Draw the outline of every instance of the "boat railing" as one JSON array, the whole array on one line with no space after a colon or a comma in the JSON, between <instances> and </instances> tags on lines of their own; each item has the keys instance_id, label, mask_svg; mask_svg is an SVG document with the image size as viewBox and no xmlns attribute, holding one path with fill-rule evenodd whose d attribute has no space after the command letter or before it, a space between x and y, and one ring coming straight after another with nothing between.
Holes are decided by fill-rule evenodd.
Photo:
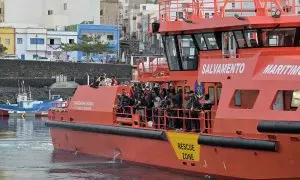
<instances>
[{"instance_id":1,"label":"boat railing","mask_svg":"<svg viewBox=\"0 0 300 180\"><path fill-rule=\"evenodd\" d=\"M236 14L240 16L272 16L272 13L277 10L281 10L281 15L298 15L299 5L295 5L298 4L295 0L290 1L282 0L233 0L218 0L220 1L210 0L203 1L197 0L170 0L161 2L159 8L159 18L160 22L177 21L183 21L186 19L196 19L207 18L220 17L233 16Z\"/></svg>"},{"instance_id":2,"label":"boat railing","mask_svg":"<svg viewBox=\"0 0 300 180\"><path fill-rule=\"evenodd\" d=\"M134 114L134 110L132 106L125 106L121 107L116 107L115 110L116 116L117 114L116 123L119 124L132 125L132 115Z\"/></svg>"},{"instance_id":3,"label":"boat railing","mask_svg":"<svg viewBox=\"0 0 300 180\"><path fill-rule=\"evenodd\" d=\"M259 55L259 53L243 53L239 54L219 54L207 55L203 54L205 55L201 54L200 56L201 58L210 59L220 59L235 58L253 58Z\"/></svg>"},{"instance_id":4,"label":"boat railing","mask_svg":"<svg viewBox=\"0 0 300 180\"><path fill-rule=\"evenodd\" d=\"M140 107L126 106L124 107L119 107L115 110L116 114L116 124L124 126L131 126L135 128L157 129L174 130L189 131L193 131L207 133L211 133L213 129L213 123L216 115L216 111L212 110L181 109L177 109L171 108L173 109L156 108L148 109L145 107Z\"/></svg>"},{"instance_id":5,"label":"boat railing","mask_svg":"<svg viewBox=\"0 0 300 180\"><path fill-rule=\"evenodd\" d=\"M61 109L66 108L67 108L69 104L69 101L58 101L51 103L53 104L53 108L63 108Z\"/></svg>"},{"instance_id":6,"label":"boat railing","mask_svg":"<svg viewBox=\"0 0 300 180\"><path fill-rule=\"evenodd\" d=\"M165 58L153 57L149 57L147 61L144 61L144 59L138 60L137 61L138 75L139 77L160 76L164 76L169 75L169 70L167 61Z\"/></svg>"}]
</instances>

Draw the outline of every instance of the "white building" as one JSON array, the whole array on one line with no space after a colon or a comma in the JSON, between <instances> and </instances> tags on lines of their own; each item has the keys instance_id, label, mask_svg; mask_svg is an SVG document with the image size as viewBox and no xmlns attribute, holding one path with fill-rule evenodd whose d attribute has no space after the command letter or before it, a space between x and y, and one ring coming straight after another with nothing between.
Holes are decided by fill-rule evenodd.
<instances>
[{"instance_id":1,"label":"white building","mask_svg":"<svg viewBox=\"0 0 300 180\"><path fill-rule=\"evenodd\" d=\"M26 60L71 60L75 61L77 58L77 52L65 52L59 47L62 43L66 44L70 44L77 43L77 32L67 31L56 31L52 30L48 31L46 28L34 27L33 25L26 27L24 24L23 26L17 25L14 26L10 25L10 27L15 27L16 35L16 54L19 59ZM4 27L3 23L1 26Z\"/></svg>"},{"instance_id":2,"label":"white building","mask_svg":"<svg viewBox=\"0 0 300 180\"><path fill-rule=\"evenodd\" d=\"M67 26L81 23L85 21L92 21L96 24L100 24L100 0L4 0L4 7L5 11L4 16L4 21L7 23L17 23L36 24L49 28L54 28L58 26Z\"/></svg>"},{"instance_id":3,"label":"white building","mask_svg":"<svg viewBox=\"0 0 300 180\"><path fill-rule=\"evenodd\" d=\"M139 9L131 9L129 13L129 29L130 37L132 38L136 38L137 36L137 16L139 13Z\"/></svg>"},{"instance_id":4,"label":"white building","mask_svg":"<svg viewBox=\"0 0 300 180\"><path fill-rule=\"evenodd\" d=\"M35 28L27 27L29 28L23 28L17 27L16 30L16 55L17 55L19 59L26 60L30 60L39 59L39 57L45 57L46 55L46 36L47 30L44 28L33 27Z\"/></svg>"},{"instance_id":5,"label":"white building","mask_svg":"<svg viewBox=\"0 0 300 180\"><path fill-rule=\"evenodd\" d=\"M64 51L60 48L61 44L77 44L78 34L77 32L69 31L47 31L47 37L46 44L47 42L46 53L46 57L52 59L66 60L75 61L77 60L77 52L62 52Z\"/></svg>"}]
</instances>

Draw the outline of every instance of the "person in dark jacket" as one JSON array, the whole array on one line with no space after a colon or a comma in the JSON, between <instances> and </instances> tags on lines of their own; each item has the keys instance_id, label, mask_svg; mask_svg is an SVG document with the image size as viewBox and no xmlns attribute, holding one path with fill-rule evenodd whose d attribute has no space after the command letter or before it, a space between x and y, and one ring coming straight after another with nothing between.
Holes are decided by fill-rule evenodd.
<instances>
[{"instance_id":1,"label":"person in dark jacket","mask_svg":"<svg viewBox=\"0 0 300 180\"><path fill-rule=\"evenodd\" d=\"M205 128L206 128L204 132L207 133L210 128L211 130L211 115L212 101L211 103L209 94L205 94L204 99L205 97L204 101L205 100L203 105L202 106L203 111L204 109L205 119Z\"/></svg>"},{"instance_id":2,"label":"person in dark jacket","mask_svg":"<svg viewBox=\"0 0 300 180\"><path fill-rule=\"evenodd\" d=\"M134 101L134 109L135 113L140 115L140 121L146 126L147 124L145 116L146 115L145 112L145 108L147 104L146 100L142 93L140 93L138 94L136 99L134 99L135 103Z\"/></svg>"},{"instance_id":3,"label":"person in dark jacket","mask_svg":"<svg viewBox=\"0 0 300 180\"><path fill-rule=\"evenodd\" d=\"M94 88L98 88L100 82L98 77L95 76L93 81L90 85L90 87Z\"/></svg>"}]
</instances>

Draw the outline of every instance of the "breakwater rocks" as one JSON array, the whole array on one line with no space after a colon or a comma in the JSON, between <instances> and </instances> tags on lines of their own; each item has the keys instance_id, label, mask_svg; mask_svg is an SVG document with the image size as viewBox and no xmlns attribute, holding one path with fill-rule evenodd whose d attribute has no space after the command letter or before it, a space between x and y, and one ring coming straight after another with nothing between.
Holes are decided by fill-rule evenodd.
<instances>
[{"instance_id":1,"label":"breakwater rocks","mask_svg":"<svg viewBox=\"0 0 300 180\"><path fill-rule=\"evenodd\" d=\"M20 81L24 80L26 85L26 86L37 87L41 88L48 87L54 83L55 83L55 76L60 75L68 76L68 81L74 81L79 84L86 84L87 80L87 74L92 82L94 76L97 76L105 73L109 76L115 75L119 81L128 81L132 79L132 69L130 65L116 64L106 64L84 63L60 62L53 62L31 61L9 60L0 60L0 87L18 87L18 80Z\"/></svg>"}]
</instances>

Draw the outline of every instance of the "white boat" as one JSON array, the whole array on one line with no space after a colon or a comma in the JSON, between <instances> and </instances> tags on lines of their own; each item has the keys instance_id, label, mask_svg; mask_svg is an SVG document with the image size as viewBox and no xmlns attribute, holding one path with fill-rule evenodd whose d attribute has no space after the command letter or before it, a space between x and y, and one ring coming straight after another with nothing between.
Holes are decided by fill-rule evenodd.
<instances>
[{"instance_id":1,"label":"white boat","mask_svg":"<svg viewBox=\"0 0 300 180\"><path fill-rule=\"evenodd\" d=\"M19 87L19 92L17 98L17 104L10 104L10 101L5 104L0 104L0 110L2 115L8 115L11 117L18 117L22 118L27 117L44 116L48 116L48 111L49 109L54 107L56 102L62 102L61 98L53 100L47 101L42 101L32 100L31 95L30 86L29 89L29 93L26 92L24 85L24 80L21 84L21 90Z\"/></svg>"}]
</instances>

